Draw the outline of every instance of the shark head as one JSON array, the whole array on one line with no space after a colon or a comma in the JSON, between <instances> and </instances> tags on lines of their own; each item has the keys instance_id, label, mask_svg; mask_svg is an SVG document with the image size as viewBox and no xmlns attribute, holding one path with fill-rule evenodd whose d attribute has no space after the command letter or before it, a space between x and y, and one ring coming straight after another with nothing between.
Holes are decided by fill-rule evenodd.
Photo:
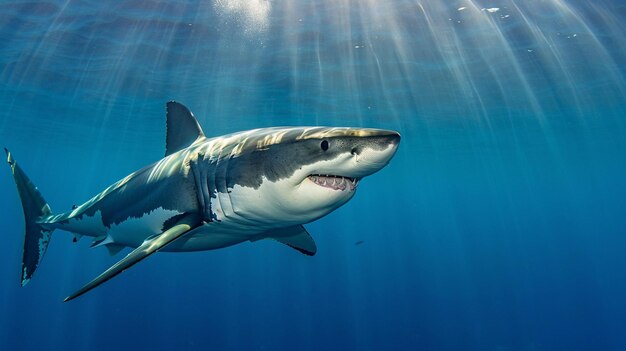
<instances>
[{"instance_id":1,"label":"shark head","mask_svg":"<svg viewBox=\"0 0 626 351\"><path fill-rule=\"evenodd\" d=\"M278 222L286 225L307 223L326 215L344 204L353 197L361 180L385 167L395 154L400 141L399 133L389 130L354 128L301 127L297 128L269 128L250 131L246 134L238 137L239 142L232 148L238 152L228 160L228 171L225 175L227 187L233 207L246 214L248 218ZM251 201L251 199L261 199L262 201Z\"/></svg>"},{"instance_id":2,"label":"shark head","mask_svg":"<svg viewBox=\"0 0 626 351\"><path fill-rule=\"evenodd\" d=\"M278 127L257 129L211 138L207 138L192 113L184 105L170 101L167 106L167 131L166 156L176 154L197 161L190 162L196 181L196 190L202 192L203 212L212 220L229 219L256 226L260 229L283 227L311 222L331 212L344 204L352 198L361 180L385 167L395 154L400 141L400 134L391 130L338 127ZM164 158L164 163L170 162L174 158Z\"/></svg>"}]
</instances>

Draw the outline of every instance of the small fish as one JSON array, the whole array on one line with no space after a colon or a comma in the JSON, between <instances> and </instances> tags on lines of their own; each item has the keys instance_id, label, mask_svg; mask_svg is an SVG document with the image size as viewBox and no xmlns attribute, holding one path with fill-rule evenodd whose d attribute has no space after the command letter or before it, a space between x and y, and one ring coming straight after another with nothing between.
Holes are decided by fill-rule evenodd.
<instances>
[{"instance_id":1,"label":"small fish","mask_svg":"<svg viewBox=\"0 0 626 351\"><path fill-rule=\"evenodd\" d=\"M365 242L362 240L358 240L360 241L357 241L353 244L356 246L363 244Z\"/></svg>"}]
</instances>

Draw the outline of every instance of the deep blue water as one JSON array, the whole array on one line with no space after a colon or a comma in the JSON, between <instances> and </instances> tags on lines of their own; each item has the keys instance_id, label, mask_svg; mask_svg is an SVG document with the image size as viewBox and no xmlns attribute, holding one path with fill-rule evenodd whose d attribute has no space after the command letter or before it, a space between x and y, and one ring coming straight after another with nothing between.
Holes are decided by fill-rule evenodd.
<instances>
[{"instance_id":1,"label":"deep blue water","mask_svg":"<svg viewBox=\"0 0 626 351\"><path fill-rule=\"evenodd\" d=\"M336 212L307 226L318 244L318 254L311 258L270 241L244 244L222 250L179 254L159 253L74 302L62 303L64 297L117 261L102 249L90 249L87 238L73 245L70 234L56 231L44 261L29 286L19 288L23 222L20 204L8 167L0 173L0 258L0 350L297 350L625 350L626 340L626 6L619 1L509 0L472 1L219 0L211 1L3 1L0 10L0 144L9 148L55 210L62 211L93 196L111 183L162 156L165 142L164 102L175 99L191 107L209 136L246 129L280 125L364 126L399 130L403 137L399 151L388 167L363 181L355 198Z\"/></svg>"}]
</instances>

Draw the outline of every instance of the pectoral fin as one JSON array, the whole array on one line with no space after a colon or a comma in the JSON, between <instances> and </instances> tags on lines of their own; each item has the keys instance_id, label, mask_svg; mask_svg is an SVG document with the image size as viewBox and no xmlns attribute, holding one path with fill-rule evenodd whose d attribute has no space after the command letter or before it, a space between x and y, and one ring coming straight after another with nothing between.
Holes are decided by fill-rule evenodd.
<instances>
[{"instance_id":1,"label":"pectoral fin","mask_svg":"<svg viewBox=\"0 0 626 351\"><path fill-rule=\"evenodd\" d=\"M316 254L317 248L313 239L303 226L299 225L275 230L269 233L268 237L287 245L297 250L306 255L312 256Z\"/></svg>"},{"instance_id":2,"label":"pectoral fin","mask_svg":"<svg viewBox=\"0 0 626 351\"><path fill-rule=\"evenodd\" d=\"M197 226L198 225L190 221L183 220L181 223L175 225L161 234L153 237L145 241L138 247L121 260L77 291L71 295L65 298L64 302L69 301L85 293L114 277L150 255L166 246Z\"/></svg>"}]
</instances>

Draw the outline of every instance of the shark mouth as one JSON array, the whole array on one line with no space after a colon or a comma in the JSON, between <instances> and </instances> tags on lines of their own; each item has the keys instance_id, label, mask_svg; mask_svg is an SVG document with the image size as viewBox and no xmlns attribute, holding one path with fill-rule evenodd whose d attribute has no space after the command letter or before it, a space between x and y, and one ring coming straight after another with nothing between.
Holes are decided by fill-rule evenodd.
<instances>
[{"instance_id":1,"label":"shark mouth","mask_svg":"<svg viewBox=\"0 0 626 351\"><path fill-rule=\"evenodd\" d=\"M307 177L307 178L314 183L320 186L328 188L335 190L340 190L342 191L348 189L354 191L358 185L359 179L347 177L331 175L324 175L314 174Z\"/></svg>"}]
</instances>

